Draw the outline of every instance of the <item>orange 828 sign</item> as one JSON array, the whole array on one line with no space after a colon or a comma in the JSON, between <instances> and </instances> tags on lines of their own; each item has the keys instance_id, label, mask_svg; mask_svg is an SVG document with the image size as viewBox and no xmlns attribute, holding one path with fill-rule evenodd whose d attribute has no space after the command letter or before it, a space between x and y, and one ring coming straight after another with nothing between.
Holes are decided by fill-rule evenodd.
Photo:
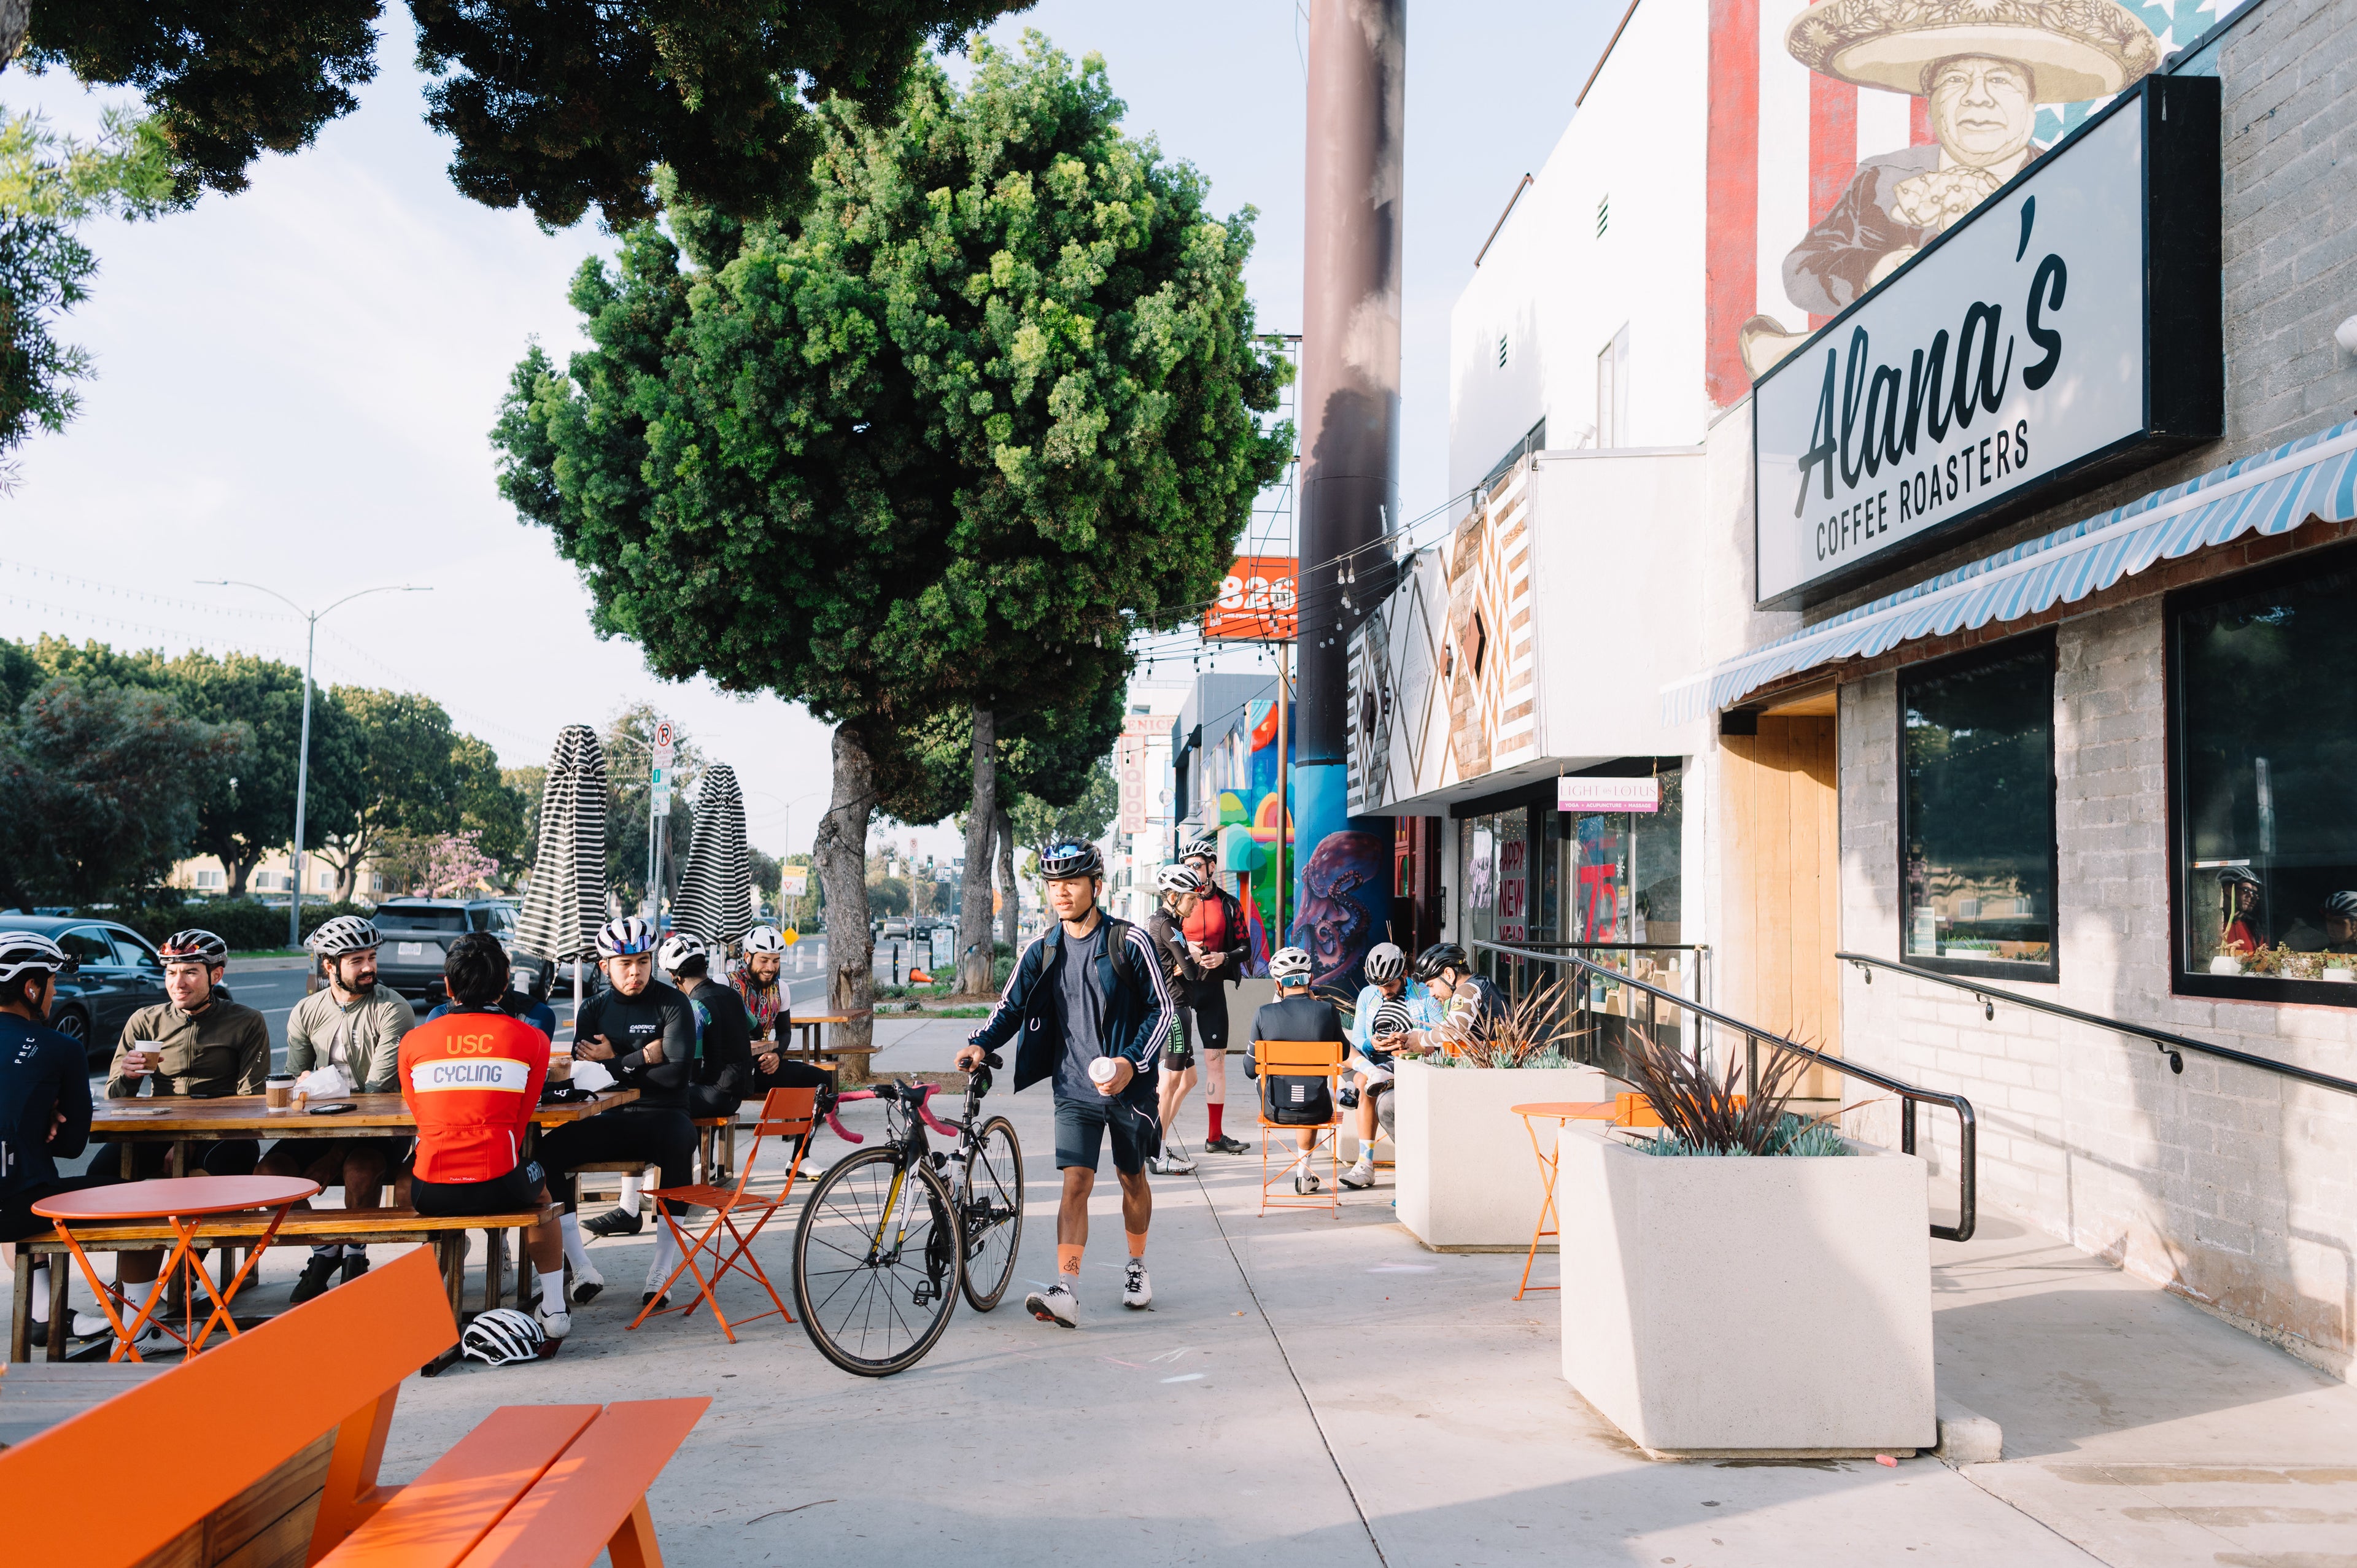
<instances>
[{"instance_id":1,"label":"orange 828 sign","mask_svg":"<svg viewBox=\"0 0 2357 1568\"><path fill-rule=\"evenodd\" d=\"M1204 618L1203 635L1206 639L1293 640L1297 634L1297 557L1247 556L1237 558L1222 583L1220 596Z\"/></svg>"}]
</instances>

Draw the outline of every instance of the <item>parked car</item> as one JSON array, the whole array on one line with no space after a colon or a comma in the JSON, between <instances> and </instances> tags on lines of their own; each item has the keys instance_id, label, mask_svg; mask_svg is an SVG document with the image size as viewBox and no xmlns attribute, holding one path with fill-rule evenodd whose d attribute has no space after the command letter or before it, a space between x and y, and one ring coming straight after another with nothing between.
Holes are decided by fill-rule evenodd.
<instances>
[{"instance_id":1,"label":"parked car","mask_svg":"<svg viewBox=\"0 0 2357 1568\"><path fill-rule=\"evenodd\" d=\"M491 932L511 951L515 919L511 904L489 898L465 899L394 898L379 904L371 917L384 941L378 954L379 983L415 1001L440 995L447 942L470 930Z\"/></svg>"},{"instance_id":2,"label":"parked car","mask_svg":"<svg viewBox=\"0 0 2357 1568\"><path fill-rule=\"evenodd\" d=\"M51 938L77 967L59 977L48 1021L51 1027L82 1044L93 1071L109 1064L124 1021L137 1009L167 1000L162 966L153 947L134 930L111 921L51 916L0 915L0 929L33 931Z\"/></svg>"}]
</instances>

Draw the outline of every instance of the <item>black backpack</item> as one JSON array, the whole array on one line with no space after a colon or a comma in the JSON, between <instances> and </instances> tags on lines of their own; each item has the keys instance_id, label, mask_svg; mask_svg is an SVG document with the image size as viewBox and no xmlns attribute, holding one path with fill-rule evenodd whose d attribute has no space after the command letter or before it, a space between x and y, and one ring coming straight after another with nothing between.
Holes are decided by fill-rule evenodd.
<instances>
[{"instance_id":1,"label":"black backpack","mask_svg":"<svg viewBox=\"0 0 2357 1568\"><path fill-rule=\"evenodd\" d=\"M1264 1077L1261 1085L1264 1112L1269 1122L1291 1126L1322 1125L1332 1122L1334 1111L1330 1079L1325 1076L1284 1076L1270 1074Z\"/></svg>"}]
</instances>

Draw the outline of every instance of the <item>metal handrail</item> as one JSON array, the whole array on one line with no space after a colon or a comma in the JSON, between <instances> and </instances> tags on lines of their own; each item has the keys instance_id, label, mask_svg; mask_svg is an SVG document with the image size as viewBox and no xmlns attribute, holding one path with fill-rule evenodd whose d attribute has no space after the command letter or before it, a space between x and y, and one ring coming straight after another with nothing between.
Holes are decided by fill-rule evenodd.
<instances>
[{"instance_id":1,"label":"metal handrail","mask_svg":"<svg viewBox=\"0 0 2357 1568\"><path fill-rule=\"evenodd\" d=\"M1900 1097L1900 1152L1912 1155L1917 1146L1915 1106L1918 1102L1945 1105L1959 1118L1959 1213L1956 1226L1931 1225L1932 1236L1959 1242L1971 1240L1976 1221L1976 1121L1971 1102L1964 1096L1921 1089L1871 1069L1831 1056L1769 1030L1747 1023L1633 977L1580 958L1543 952L1475 940L1469 946L1534 961L1566 964L1632 987L1743 1036L1747 1045L1747 1084L1757 1084L1759 1042L1765 1040L1849 1078L1856 1078Z\"/></svg>"},{"instance_id":2,"label":"metal handrail","mask_svg":"<svg viewBox=\"0 0 2357 1568\"><path fill-rule=\"evenodd\" d=\"M2151 1042L2169 1058L2172 1073L2183 1073L2182 1052L2190 1050L2265 1070L2322 1088L2357 1096L2357 1083L2298 1066L2257 1056L2179 1035L2002 990L1970 979L1957 977L1881 958L1847 951L1836 951L1835 959L1857 966L1870 986L1874 968L1880 968L1968 992L1983 1004L1986 1019L1993 1020L1995 1003L2000 1001Z\"/></svg>"}]
</instances>

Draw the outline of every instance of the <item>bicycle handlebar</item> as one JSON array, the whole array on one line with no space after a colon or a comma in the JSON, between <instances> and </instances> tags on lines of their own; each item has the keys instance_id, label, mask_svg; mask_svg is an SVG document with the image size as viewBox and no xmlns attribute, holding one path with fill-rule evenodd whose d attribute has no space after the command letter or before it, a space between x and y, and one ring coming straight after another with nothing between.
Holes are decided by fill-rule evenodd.
<instances>
[{"instance_id":1,"label":"bicycle handlebar","mask_svg":"<svg viewBox=\"0 0 2357 1568\"><path fill-rule=\"evenodd\" d=\"M864 1142L864 1136L851 1133L843 1126L835 1113L835 1107L847 1101L877 1100L893 1101L908 1105L931 1130L946 1138L956 1139L963 1130L939 1119L930 1111L930 1101L939 1086L932 1084L912 1084L903 1082L880 1085L874 1089L837 1092L823 1117L836 1135L852 1144ZM995 1057L991 1065L997 1065Z\"/></svg>"}]
</instances>

